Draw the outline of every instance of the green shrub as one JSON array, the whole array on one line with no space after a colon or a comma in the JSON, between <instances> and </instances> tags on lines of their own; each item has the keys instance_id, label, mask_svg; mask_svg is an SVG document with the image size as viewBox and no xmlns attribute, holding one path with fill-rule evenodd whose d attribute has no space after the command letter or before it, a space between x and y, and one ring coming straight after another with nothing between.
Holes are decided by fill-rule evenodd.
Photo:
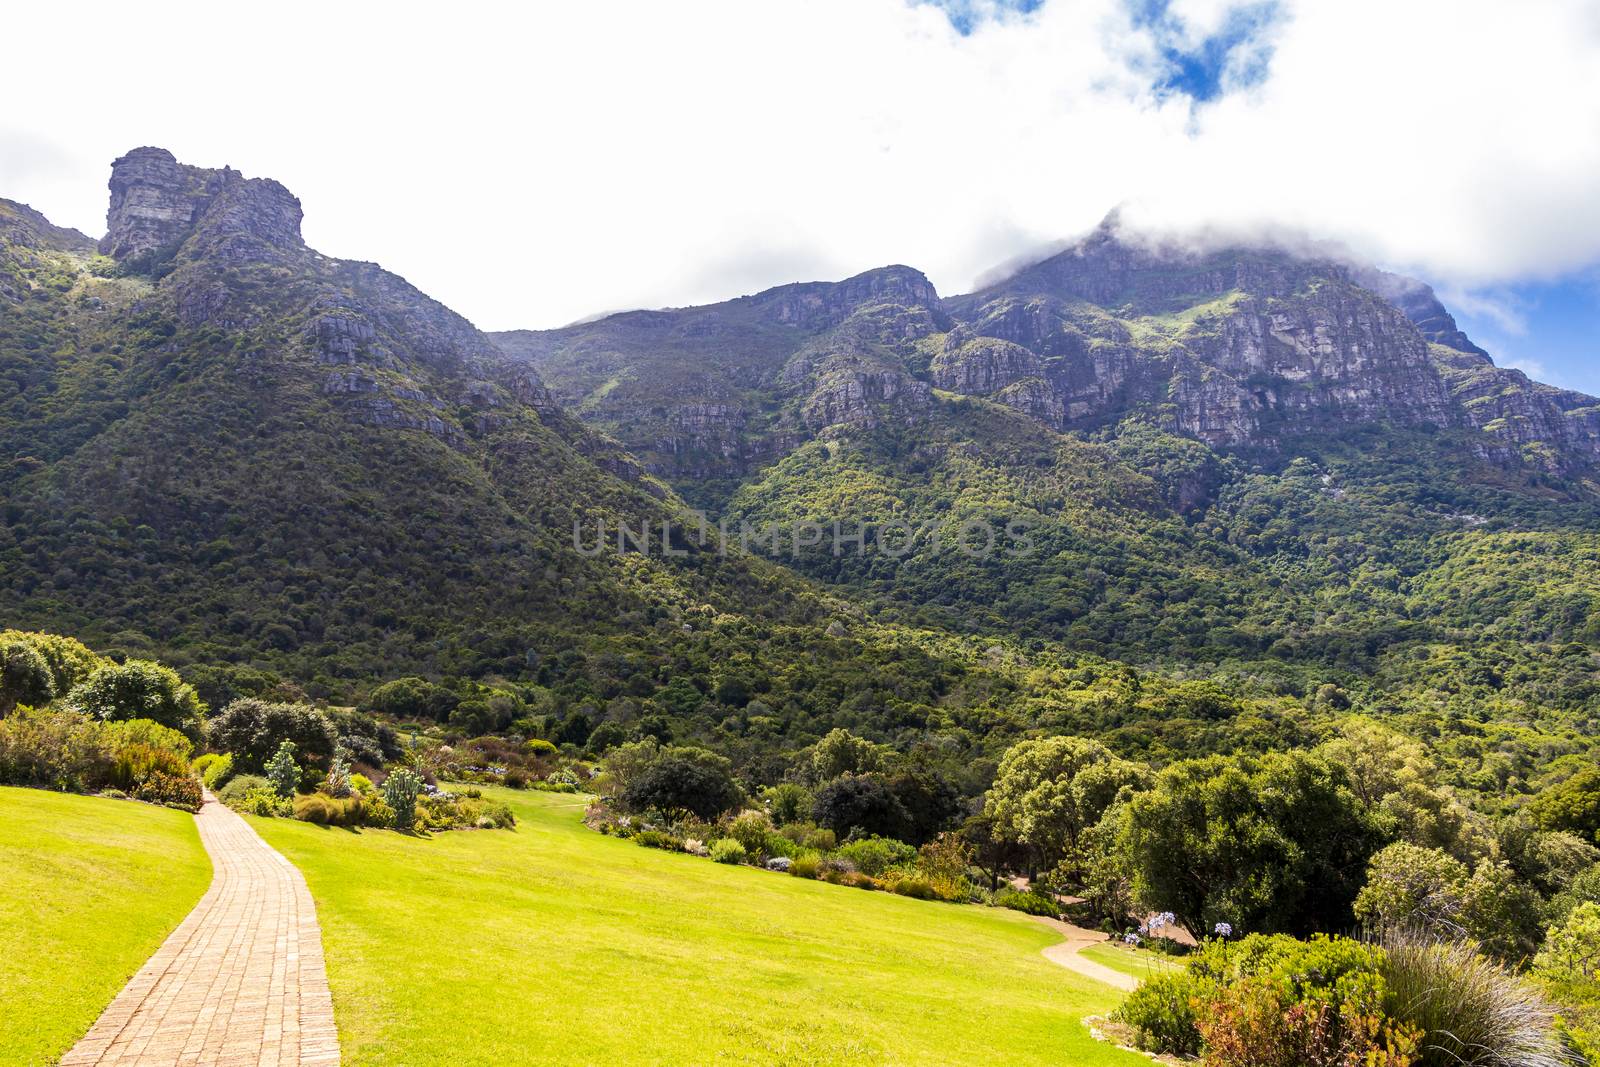
<instances>
[{"instance_id":1,"label":"green shrub","mask_svg":"<svg viewBox=\"0 0 1600 1067\"><path fill-rule=\"evenodd\" d=\"M927 878L910 872L896 871L888 873L882 887L895 894L925 900L941 899L941 895Z\"/></svg>"},{"instance_id":2,"label":"green shrub","mask_svg":"<svg viewBox=\"0 0 1600 1067\"><path fill-rule=\"evenodd\" d=\"M635 843L643 847L655 848L670 851L684 851L682 840L662 831L656 830L645 830L632 836Z\"/></svg>"},{"instance_id":3,"label":"green shrub","mask_svg":"<svg viewBox=\"0 0 1600 1067\"><path fill-rule=\"evenodd\" d=\"M237 808L239 802L248 794L254 791L270 788L270 784L264 777L253 775L239 775L233 777L223 785L217 793L217 799L229 808Z\"/></svg>"},{"instance_id":4,"label":"green shrub","mask_svg":"<svg viewBox=\"0 0 1600 1067\"><path fill-rule=\"evenodd\" d=\"M377 795L363 796L365 824L373 827L390 828L395 825L395 813L393 809L382 796Z\"/></svg>"},{"instance_id":5,"label":"green shrub","mask_svg":"<svg viewBox=\"0 0 1600 1067\"><path fill-rule=\"evenodd\" d=\"M393 825L400 829L411 829L416 820L417 799L422 790L423 779L412 770L401 767L391 772L383 784L383 798L394 813Z\"/></svg>"},{"instance_id":6,"label":"green shrub","mask_svg":"<svg viewBox=\"0 0 1600 1067\"><path fill-rule=\"evenodd\" d=\"M868 837L847 842L837 850L838 855L847 860L859 871L871 876L880 875L891 867L911 863L917 858L917 851L913 846L890 838Z\"/></svg>"},{"instance_id":7,"label":"green shrub","mask_svg":"<svg viewBox=\"0 0 1600 1067\"><path fill-rule=\"evenodd\" d=\"M8 633L0 635L0 717L10 714L17 706L42 707L55 697L57 693L48 662L32 643Z\"/></svg>"},{"instance_id":8,"label":"green shrub","mask_svg":"<svg viewBox=\"0 0 1600 1067\"><path fill-rule=\"evenodd\" d=\"M757 855L766 852L767 837L772 833L772 824L765 813L757 811L746 811L741 813L729 824L727 832L730 837L740 843L748 854Z\"/></svg>"},{"instance_id":9,"label":"green shrub","mask_svg":"<svg viewBox=\"0 0 1600 1067\"><path fill-rule=\"evenodd\" d=\"M181 732L149 719L135 719L108 724L108 728L117 745L142 744L170 751L185 760L189 760L194 748L193 742Z\"/></svg>"},{"instance_id":10,"label":"green shrub","mask_svg":"<svg viewBox=\"0 0 1600 1067\"><path fill-rule=\"evenodd\" d=\"M714 862L728 864L737 864L744 863L747 858L747 851L741 843L731 838L722 838L712 843L710 850L710 857Z\"/></svg>"},{"instance_id":11,"label":"green shrub","mask_svg":"<svg viewBox=\"0 0 1600 1067\"><path fill-rule=\"evenodd\" d=\"M1033 915L1060 918L1060 907L1054 899L1036 891L1018 891L1014 889L1004 889L994 895L994 905Z\"/></svg>"},{"instance_id":12,"label":"green shrub","mask_svg":"<svg viewBox=\"0 0 1600 1067\"><path fill-rule=\"evenodd\" d=\"M837 847L837 835L833 830L824 828L810 830L799 843L809 849L825 853L834 851Z\"/></svg>"},{"instance_id":13,"label":"green shrub","mask_svg":"<svg viewBox=\"0 0 1600 1067\"><path fill-rule=\"evenodd\" d=\"M211 761L201 768L200 761L196 761L195 768L205 786L214 792L222 788L233 777L234 763L231 754L208 754ZM200 760L206 760L208 756L203 756Z\"/></svg>"},{"instance_id":14,"label":"green shrub","mask_svg":"<svg viewBox=\"0 0 1600 1067\"><path fill-rule=\"evenodd\" d=\"M298 797L293 803L292 813L295 819L320 825L339 826L358 826L364 822L364 807L362 799L358 797L338 798L319 793Z\"/></svg>"},{"instance_id":15,"label":"green shrub","mask_svg":"<svg viewBox=\"0 0 1600 1067\"><path fill-rule=\"evenodd\" d=\"M267 817L287 817L293 815L293 804L291 800L280 796L272 786L268 784L254 788L244 793L228 806L241 813Z\"/></svg>"},{"instance_id":16,"label":"green shrub","mask_svg":"<svg viewBox=\"0 0 1600 1067\"><path fill-rule=\"evenodd\" d=\"M187 759L170 750L136 742L121 745L116 751L112 767L110 784L138 798L140 786L157 775L172 778L192 779ZM195 793L199 792L197 783Z\"/></svg>"},{"instance_id":17,"label":"green shrub","mask_svg":"<svg viewBox=\"0 0 1600 1067\"><path fill-rule=\"evenodd\" d=\"M1201 1041L1193 1006L1212 987L1187 972L1157 975L1141 983L1114 1013L1113 1018L1133 1028L1138 1046L1146 1050L1182 1056L1198 1056Z\"/></svg>"},{"instance_id":18,"label":"green shrub","mask_svg":"<svg viewBox=\"0 0 1600 1067\"><path fill-rule=\"evenodd\" d=\"M305 704L272 702L250 697L233 700L210 724L209 733L212 747L232 753L239 770L260 774L285 741L293 742L297 761L302 767L325 766L335 753L339 740L334 722L325 712Z\"/></svg>"},{"instance_id":19,"label":"green shrub","mask_svg":"<svg viewBox=\"0 0 1600 1067\"><path fill-rule=\"evenodd\" d=\"M802 878L813 879L818 878L822 865L822 861L820 855L813 853L804 853L794 858L788 870L789 875Z\"/></svg>"},{"instance_id":20,"label":"green shrub","mask_svg":"<svg viewBox=\"0 0 1600 1067\"><path fill-rule=\"evenodd\" d=\"M79 792L99 789L110 783L114 752L113 740L103 724L70 711L24 711L0 719L0 784L40 786L53 789Z\"/></svg>"},{"instance_id":21,"label":"green shrub","mask_svg":"<svg viewBox=\"0 0 1600 1067\"><path fill-rule=\"evenodd\" d=\"M103 721L150 719L198 739L203 731L202 706L194 690L169 668L149 661L131 660L124 664L107 664L96 669L68 695L67 702L72 709Z\"/></svg>"}]
</instances>

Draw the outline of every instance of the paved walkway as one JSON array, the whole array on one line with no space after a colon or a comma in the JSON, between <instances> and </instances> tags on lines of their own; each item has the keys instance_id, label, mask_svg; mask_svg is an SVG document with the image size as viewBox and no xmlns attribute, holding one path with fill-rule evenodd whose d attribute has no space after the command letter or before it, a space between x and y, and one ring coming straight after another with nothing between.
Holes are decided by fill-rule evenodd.
<instances>
[{"instance_id":1,"label":"paved walkway","mask_svg":"<svg viewBox=\"0 0 1600 1067\"><path fill-rule=\"evenodd\" d=\"M339 1051L315 909L302 875L241 818L209 795L195 821L214 866L214 880L201 901L110 1005L90 1031L61 1061L61 1067L179 1067L325 1067L339 1064Z\"/></svg>"},{"instance_id":2,"label":"paved walkway","mask_svg":"<svg viewBox=\"0 0 1600 1067\"><path fill-rule=\"evenodd\" d=\"M1042 954L1053 962L1077 973L1122 990L1131 991L1139 986L1139 979L1106 966L1081 955L1083 948L1109 940L1105 934L1080 927L1058 920L1040 916L1036 919L1062 935L1066 940L1042 950Z\"/></svg>"}]
</instances>

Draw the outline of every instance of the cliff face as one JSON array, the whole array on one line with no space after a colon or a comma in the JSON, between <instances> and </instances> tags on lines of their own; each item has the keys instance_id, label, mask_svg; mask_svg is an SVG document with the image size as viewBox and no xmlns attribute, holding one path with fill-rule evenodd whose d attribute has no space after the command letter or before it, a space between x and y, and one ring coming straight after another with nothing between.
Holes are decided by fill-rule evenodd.
<instances>
[{"instance_id":1,"label":"cliff face","mask_svg":"<svg viewBox=\"0 0 1600 1067\"><path fill-rule=\"evenodd\" d=\"M712 307L633 314L556 332L501 335L500 344L555 381L559 396L636 448L656 472L678 480L741 475L830 427L860 430L927 417L930 388L993 400L1063 432L1101 432L1133 416L1217 448L1283 450L1299 435L1381 423L1469 432L1472 451L1486 461L1566 472L1600 460L1594 400L1541 386L1498 368L1464 335L1428 286L1395 275L1275 249L1245 248L1205 252L1129 242L1107 225L1084 241L977 293L941 300L925 277L905 267L889 267L840 282L786 286Z\"/></svg>"}]
</instances>

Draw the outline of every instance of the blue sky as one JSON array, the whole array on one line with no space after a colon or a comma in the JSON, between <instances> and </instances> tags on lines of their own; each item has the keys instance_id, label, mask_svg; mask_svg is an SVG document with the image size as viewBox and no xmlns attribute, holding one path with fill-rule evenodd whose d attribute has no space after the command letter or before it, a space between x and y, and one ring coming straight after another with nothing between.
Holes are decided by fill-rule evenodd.
<instances>
[{"instance_id":1,"label":"blue sky","mask_svg":"<svg viewBox=\"0 0 1600 1067\"><path fill-rule=\"evenodd\" d=\"M1467 312L1471 299L1463 300L1447 291L1441 295L1465 331L1501 365L1518 367L1537 380L1600 396L1600 272L1592 270L1556 281L1512 286L1488 294L1499 305L1494 312Z\"/></svg>"}]
</instances>

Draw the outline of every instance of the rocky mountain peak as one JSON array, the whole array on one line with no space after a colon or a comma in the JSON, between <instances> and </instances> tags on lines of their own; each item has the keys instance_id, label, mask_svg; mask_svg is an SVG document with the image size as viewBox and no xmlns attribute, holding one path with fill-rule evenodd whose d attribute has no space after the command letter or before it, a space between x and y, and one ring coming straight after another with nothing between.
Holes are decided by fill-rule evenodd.
<instances>
[{"instance_id":1,"label":"rocky mountain peak","mask_svg":"<svg viewBox=\"0 0 1600 1067\"><path fill-rule=\"evenodd\" d=\"M170 250L187 238L204 220L225 232L242 233L279 247L301 247L301 203L279 183L265 179L245 179L241 173L229 167L207 169L179 163L170 151L156 147L139 147L113 162L109 187L111 195L107 218L108 234L100 241L100 251L119 260Z\"/></svg>"},{"instance_id":2,"label":"rocky mountain peak","mask_svg":"<svg viewBox=\"0 0 1600 1067\"><path fill-rule=\"evenodd\" d=\"M867 271L838 282L795 283L768 290L749 298L780 322L804 329L826 328L837 325L859 308L879 304L892 304L938 310L941 301L935 288L923 272L904 265L892 265Z\"/></svg>"}]
</instances>

